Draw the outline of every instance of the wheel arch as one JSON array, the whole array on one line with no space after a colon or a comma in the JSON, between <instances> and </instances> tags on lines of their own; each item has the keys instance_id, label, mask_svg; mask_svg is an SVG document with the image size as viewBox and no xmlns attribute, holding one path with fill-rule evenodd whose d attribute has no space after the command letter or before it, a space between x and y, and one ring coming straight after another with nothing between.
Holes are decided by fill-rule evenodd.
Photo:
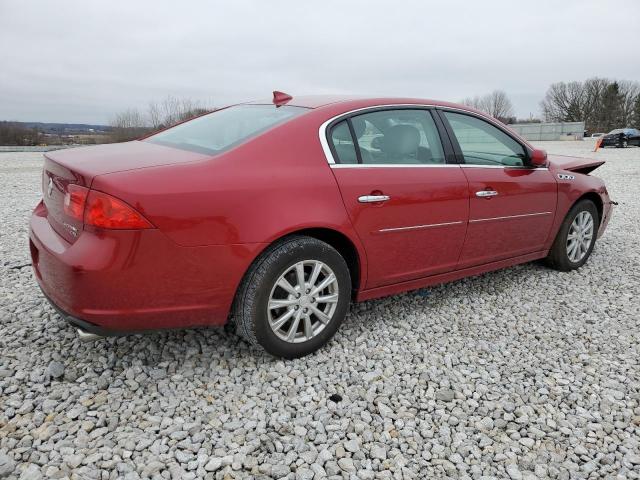
<instances>
[{"instance_id":1,"label":"wheel arch","mask_svg":"<svg viewBox=\"0 0 640 480\"><path fill-rule=\"evenodd\" d=\"M579 202L583 200L588 200L592 201L595 205L597 209L598 213L598 217L599 222L602 222L604 206L603 201L601 197L598 193L594 191L590 191L585 193L575 200L575 201L571 206L571 208Z\"/></svg>"},{"instance_id":2,"label":"wheel arch","mask_svg":"<svg viewBox=\"0 0 640 480\"><path fill-rule=\"evenodd\" d=\"M296 236L308 236L327 243L339 252L347 264L352 282L352 300L356 298L357 293L363 286L366 279L366 260L364 251L360 249L356 242L346 234L334 228L326 227L301 227L281 234L269 240L248 265L239 282L236 288L236 294L242 283L242 281L255 263L260 260L265 252L272 246L288 238Z\"/></svg>"},{"instance_id":3,"label":"wheel arch","mask_svg":"<svg viewBox=\"0 0 640 480\"><path fill-rule=\"evenodd\" d=\"M333 247L341 254L348 266L352 282L352 289L354 292L360 289L363 276L363 262L356 246L350 238L343 233L333 229L321 227L322 228L308 228L296 231L287 235L303 235L312 237L325 242Z\"/></svg>"}]
</instances>

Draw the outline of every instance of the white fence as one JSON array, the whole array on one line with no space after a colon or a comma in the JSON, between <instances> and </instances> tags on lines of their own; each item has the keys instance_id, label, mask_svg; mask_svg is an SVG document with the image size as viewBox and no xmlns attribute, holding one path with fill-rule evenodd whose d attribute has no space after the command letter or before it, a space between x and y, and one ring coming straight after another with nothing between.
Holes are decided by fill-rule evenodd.
<instances>
[{"instance_id":1,"label":"white fence","mask_svg":"<svg viewBox=\"0 0 640 480\"><path fill-rule=\"evenodd\" d=\"M507 126L527 140L535 141L572 140L582 140L584 134L585 122L564 122L562 123L541 123L519 124L511 124Z\"/></svg>"}]
</instances>

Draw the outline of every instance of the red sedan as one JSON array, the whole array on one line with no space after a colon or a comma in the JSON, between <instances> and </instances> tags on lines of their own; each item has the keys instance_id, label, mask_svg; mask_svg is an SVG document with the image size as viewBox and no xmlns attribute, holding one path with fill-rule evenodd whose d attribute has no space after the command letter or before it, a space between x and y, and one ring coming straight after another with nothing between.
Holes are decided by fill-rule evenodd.
<instances>
[{"instance_id":1,"label":"red sedan","mask_svg":"<svg viewBox=\"0 0 640 480\"><path fill-rule=\"evenodd\" d=\"M360 301L445 282L539 259L561 271L573 270L586 262L610 218L613 207L603 181L588 174L604 162L567 157L547 156L494 119L466 107L443 102L412 99L356 99L313 97L293 98L275 91L273 101L230 106L137 141L46 153L42 183L44 199L36 208L30 222L30 248L36 277L46 297L84 337L167 328L232 324L241 336L275 355L290 358L311 353L329 340L343 321L351 300Z\"/></svg>"}]
</instances>

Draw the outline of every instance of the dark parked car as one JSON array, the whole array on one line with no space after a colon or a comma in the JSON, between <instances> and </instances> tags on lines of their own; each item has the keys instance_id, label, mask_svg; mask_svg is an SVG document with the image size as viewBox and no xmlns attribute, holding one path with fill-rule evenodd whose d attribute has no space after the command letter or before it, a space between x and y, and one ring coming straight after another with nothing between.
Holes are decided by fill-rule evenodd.
<instances>
[{"instance_id":1,"label":"dark parked car","mask_svg":"<svg viewBox=\"0 0 640 480\"><path fill-rule=\"evenodd\" d=\"M623 129L617 129L613 130L604 136L602 142L601 147L612 146L619 148L625 148L630 145L640 146L640 130L631 128L625 128Z\"/></svg>"}]
</instances>

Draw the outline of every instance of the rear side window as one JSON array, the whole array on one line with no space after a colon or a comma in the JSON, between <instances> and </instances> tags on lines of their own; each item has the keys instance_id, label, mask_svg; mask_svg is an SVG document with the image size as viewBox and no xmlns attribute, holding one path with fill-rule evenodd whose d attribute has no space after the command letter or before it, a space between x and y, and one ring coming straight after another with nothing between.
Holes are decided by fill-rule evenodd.
<instances>
[{"instance_id":1,"label":"rear side window","mask_svg":"<svg viewBox=\"0 0 640 480\"><path fill-rule=\"evenodd\" d=\"M504 166L524 166L527 158L523 146L501 130L485 121L469 115L447 112L443 112L450 125L461 149L465 164Z\"/></svg>"},{"instance_id":2,"label":"rear side window","mask_svg":"<svg viewBox=\"0 0 640 480\"><path fill-rule=\"evenodd\" d=\"M381 164L385 165L402 164L445 164L445 157L436 126L430 112L423 110L398 109L396 110L381 110L356 116L351 119L363 164Z\"/></svg>"},{"instance_id":3,"label":"rear side window","mask_svg":"<svg viewBox=\"0 0 640 480\"><path fill-rule=\"evenodd\" d=\"M238 105L213 112L176 126L145 139L147 142L208 154L216 154L232 148L278 124L285 122L308 110L304 108L291 106L259 105Z\"/></svg>"},{"instance_id":4,"label":"rear side window","mask_svg":"<svg viewBox=\"0 0 640 480\"><path fill-rule=\"evenodd\" d=\"M357 157L356 150L347 120L343 120L332 128L331 133L331 140L335 154L337 157L338 163L345 164L354 164L358 162Z\"/></svg>"}]
</instances>

